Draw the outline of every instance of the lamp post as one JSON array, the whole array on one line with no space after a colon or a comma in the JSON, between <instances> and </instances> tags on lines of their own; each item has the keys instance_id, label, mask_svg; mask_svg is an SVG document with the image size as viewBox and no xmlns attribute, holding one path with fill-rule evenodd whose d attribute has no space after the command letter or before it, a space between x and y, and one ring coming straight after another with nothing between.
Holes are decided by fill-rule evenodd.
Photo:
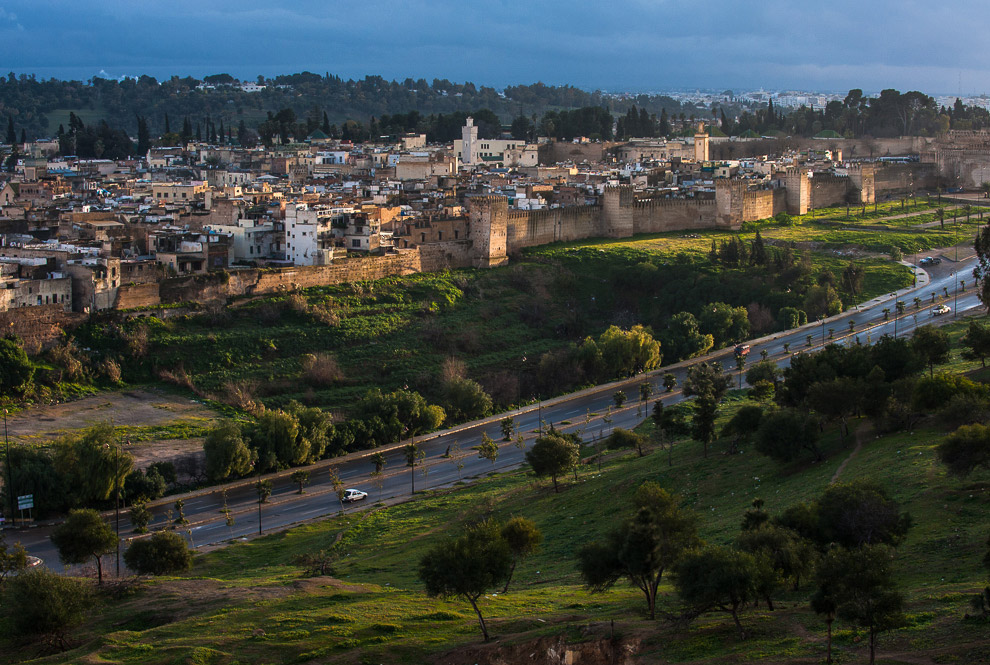
<instances>
[{"instance_id":1,"label":"lamp post","mask_svg":"<svg viewBox=\"0 0 990 665\"><path fill-rule=\"evenodd\" d=\"M120 514L119 510L120 496L120 478L119 455L120 449L119 444L114 446L115 456L115 522L116 544L116 577L120 578Z\"/></svg>"},{"instance_id":2,"label":"lamp post","mask_svg":"<svg viewBox=\"0 0 990 665\"><path fill-rule=\"evenodd\" d=\"M3 417L4 423L4 434L6 450L6 463L8 478L7 485L7 489L9 497L10 507L10 519L13 524L15 517L15 495L12 477L12 468L10 458L10 451L7 427L7 418L8 410L4 409Z\"/></svg>"},{"instance_id":3,"label":"lamp post","mask_svg":"<svg viewBox=\"0 0 990 665\"><path fill-rule=\"evenodd\" d=\"M826 340L825 339L825 317L820 317L819 321L821 325L822 337L822 344L823 348L824 348Z\"/></svg>"}]
</instances>

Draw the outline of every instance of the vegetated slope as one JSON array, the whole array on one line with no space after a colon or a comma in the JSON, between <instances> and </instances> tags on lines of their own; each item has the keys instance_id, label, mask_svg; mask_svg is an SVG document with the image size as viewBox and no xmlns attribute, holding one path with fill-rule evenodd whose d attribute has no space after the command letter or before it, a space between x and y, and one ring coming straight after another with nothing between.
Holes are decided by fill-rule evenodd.
<instances>
[{"instance_id":1,"label":"vegetated slope","mask_svg":"<svg viewBox=\"0 0 990 665\"><path fill-rule=\"evenodd\" d=\"M758 496L770 514L819 496L854 445L842 445L833 427L822 440L826 461L782 467L744 446L738 455L725 455L726 442L716 443L706 459L699 444L684 440L675 446L670 468L665 453L610 455L600 471L595 461L581 466L576 479L568 476L560 495L521 471L497 475L461 489L428 493L416 501L314 524L219 550L199 558L192 581L159 581L108 608L81 633L81 647L51 662L75 662L97 656L120 663L157 663L189 658L212 662L422 662L480 641L476 620L466 602L428 600L415 576L419 559L436 542L481 519L532 518L544 534L543 550L520 563L508 594L490 593L480 601L500 648L559 633L576 642L587 624L615 619L617 634L641 638L639 660L658 663L821 662L825 624L807 608L808 586L781 596L773 613L762 606L745 609L742 619L750 638L740 642L727 615L705 615L687 627L645 619L641 593L622 584L602 596L585 592L575 568L575 550L611 529L618 518L631 513L630 498L639 484L650 479L679 494L698 517L701 536L712 543L730 544L738 534L743 513ZM980 565L990 524L990 472L977 472L964 481L948 476L932 450L946 433L931 422L908 433L866 439L862 448L843 468L841 481L865 478L880 483L913 517L914 525L895 555L896 578L907 597L907 626L880 638L880 655L893 661L980 662L990 654L985 622L964 619L970 597L983 583L985 572ZM339 538L341 553L334 577L305 577L294 557L329 547ZM865 659L865 634L837 621L833 646L841 663ZM722 424L749 399L735 392L721 411ZM678 610L668 579L662 586L661 611ZM5 651L6 663L21 659L24 651ZM971 369L956 358L951 369Z\"/></svg>"},{"instance_id":2,"label":"vegetated slope","mask_svg":"<svg viewBox=\"0 0 990 665\"><path fill-rule=\"evenodd\" d=\"M783 307L804 308L806 292L823 280L833 282L844 302L868 298L908 284L909 270L881 258L857 258L865 276L856 295L841 284L841 274L849 260L833 253L791 249L782 244L770 252L787 253L786 263L778 268L755 265L714 265L708 257L709 245L740 237L748 245L755 235L712 232L688 241L673 233L621 241L593 241L534 249L508 267L487 271L462 270L308 289L298 294L236 302L230 307L162 321L152 318L118 323L102 321L79 330L82 345L112 353L141 347L141 355L126 351L121 361L126 381L155 379L162 368L202 393L240 406L246 395L274 408L294 399L326 408L343 409L373 387L391 390L406 386L430 398L437 393L444 363L452 358L485 388L499 408L572 389L539 369L542 354L603 333L611 324L626 328L639 324L649 325L663 342L670 317L684 310L699 318L712 302L760 310L759 320L750 316L750 332L757 334L784 327L775 317ZM336 371L321 374L303 369L309 354L333 354ZM681 359L669 343L662 350L665 364ZM718 346L734 342L703 327L701 333L713 332Z\"/></svg>"}]
</instances>

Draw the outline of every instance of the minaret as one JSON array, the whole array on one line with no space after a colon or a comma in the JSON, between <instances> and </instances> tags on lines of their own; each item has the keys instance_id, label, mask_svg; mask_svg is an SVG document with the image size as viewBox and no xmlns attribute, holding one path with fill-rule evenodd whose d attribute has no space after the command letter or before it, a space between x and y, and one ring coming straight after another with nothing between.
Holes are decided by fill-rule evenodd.
<instances>
[{"instance_id":1,"label":"minaret","mask_svg":"<svg viewBox=\"0 0 990 665\"><path fill-rule=\"evenodd\" d=\"M462 152L461 159L464 164L477 164L477 151L478 127L474 125L472 117L466 117L466 123L462 129Z\"/></svg>"},{"instance_id":2,"label":"minaret","mask_svg":"<svg viewBox=\"0 0 990 665\"><path fill-rule=\"evenodd\" d=\"M696 134L694 136L694 154L695 162L698 163L709 161L709 136L705 129L703 122L699 122Z\"/></svg>"}]
</instances>

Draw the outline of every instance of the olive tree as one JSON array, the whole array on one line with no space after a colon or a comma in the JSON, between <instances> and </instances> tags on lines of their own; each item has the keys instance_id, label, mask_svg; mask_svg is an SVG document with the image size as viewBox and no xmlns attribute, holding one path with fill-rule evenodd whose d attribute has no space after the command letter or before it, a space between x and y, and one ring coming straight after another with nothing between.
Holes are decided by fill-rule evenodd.
<instances>
[{"instance_id":1,"label":"olive tree","mask_svg":"<svg viewBox=\"0 0 990 665\"><path fill-rule=\"evenodd\" d=\"M477 614L484 641L489 641L490 637L484 617L478 605L479 597L506 581L512 569L513 555L509 545L502 536L496 524L485 522L467 529L460 537L438 543L420 560L418 575L424 585L428 596L445 598L460 597L468 601Z\"/></svg>"}]
</instances>

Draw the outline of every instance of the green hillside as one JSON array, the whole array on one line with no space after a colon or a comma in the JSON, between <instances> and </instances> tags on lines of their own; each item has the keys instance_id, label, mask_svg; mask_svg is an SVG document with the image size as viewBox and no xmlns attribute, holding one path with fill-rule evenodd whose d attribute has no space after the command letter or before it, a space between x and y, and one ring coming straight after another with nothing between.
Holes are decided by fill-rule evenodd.
<instances>
[{"instance_id":1,"label":"green hillside","mask_svg":"<svg viewBox=\"0 0 990 665\"><path fill-rule=\"evenodd\" d=\"M850 427L859 433L860 449L841 444L833 428L823 438L826 461L780 466L744 446L739 455L726 455L726 442L717 442L705 459L699 444L683 440L675 446L669 468L666 453L609 453L601 469L589 459L558 493L522 470L486 478L462 488L425 493L415 501L319 522L200 555L189 578L150 580L104 605L75 636L74 649L38 662L184 663L435 662L485 662L560 634L573 643L598 639L602 633L592 627L614 620L616 634L636 647L640 661L654 663L823 662L824 622L808 609L809 586L782 594L773 613L762 604L741 614L750 638L740 641L727 615L707 614L687 626L645 619L641 592L620 583L613 591L598 596L585 591L575 567L575 550L614 527L617 519L631 513L630 496L641 483L650 479L677 493L698 518L701 537L714 544L731 544L738 533L743 513L758 496L771 516L798 502L816 499L842 466L840 481L867 479L881 483L915 522L895 556L896 577L907 598L906 626L880 637L880 663L977 662L990 657L990 636L984 621L963 618L986 573L980 564L990 524L990 472L978 472L963 480L947 475L933 453L945 430L930 419L912 431L876 438L866 421L856 421ZM481 519L524 516L534 520L545 536L542 550L519 565L508 594L493 592L479 601L497 640L482 649L476 620L467 602L428 600L416 575L418 560L440 540ZM865 662L865 633L838 620L834 637L837 663ZM329 547L338 540L342 553L332 577L307 577L295 557ZM38 653L31 647L6 642L0 662L19 662ZM953 371L976 369L957 355L962 324L953 324ZM677 612L678 602L668 579L662 585L661 611ZM742 393L733 393L721 410L722 423L749 399Z\"/></svg>"}]
</instances>

